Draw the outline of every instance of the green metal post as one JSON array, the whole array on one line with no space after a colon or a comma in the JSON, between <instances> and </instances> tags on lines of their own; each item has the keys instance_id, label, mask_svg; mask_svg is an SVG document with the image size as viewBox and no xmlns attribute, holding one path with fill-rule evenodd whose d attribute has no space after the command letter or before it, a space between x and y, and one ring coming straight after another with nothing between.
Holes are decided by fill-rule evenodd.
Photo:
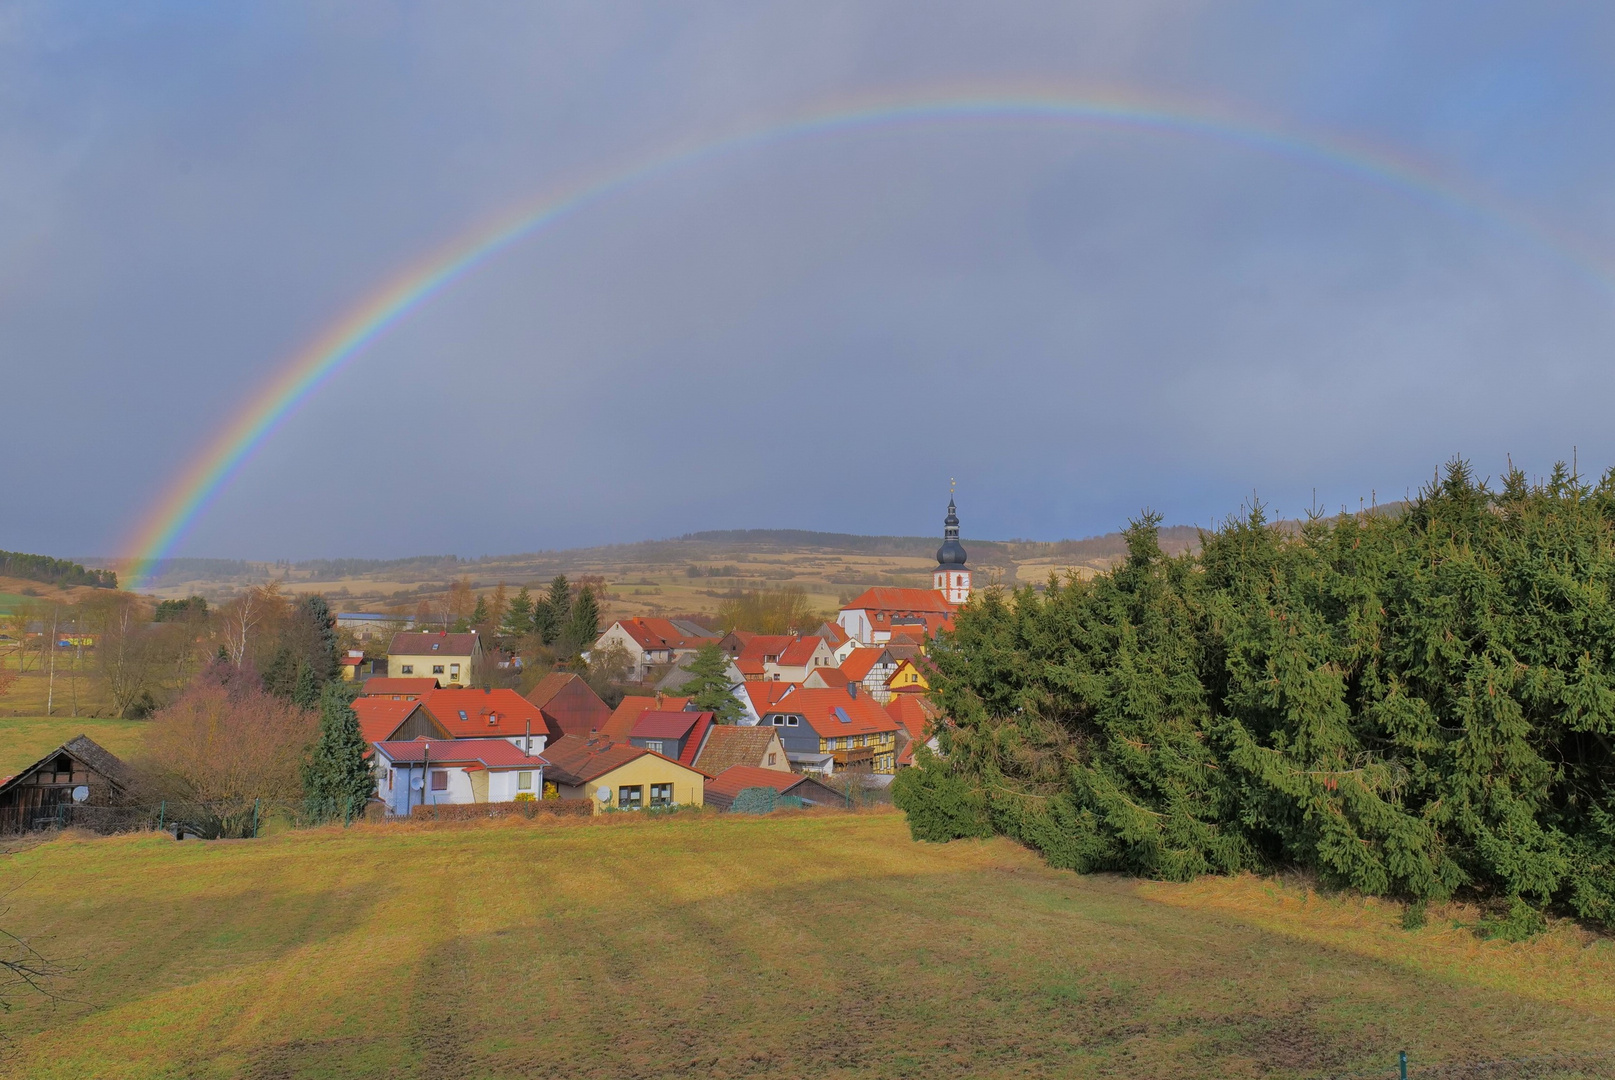
<instances>
[{"instance_id":1,"label":"green metal post","mask_svg":"<svg viewBox=\"0 0 1615 1080\"><path fill-rule=\"evenodd\" d=\"M1407 1052L1404 1050L1399 1052L1399 1066L1400 1080L1407 1080L1408 1074L1408 1059Z\"/></svg>"},{"instance_id":2,"label":"green metal post","mask_svg":"<svg viewBox=\"0 0 1615 1080\"><path fill-rule=\"evenodd\" d=\"M259 826L259 818L261 799L255 799L254 812L252 830L252 838L258 838Z\"/></svg>"},{"instance_id":3,"label":"green metal post","mask_svg":"<svg viewBox=\"0 0 1615 1080\"><path fill-rule=\"evenodd\" d=\"M163 831L166 806L166 800L160 801L160 806L158 828L159 832Z\"/></svg>"}]
</instances>

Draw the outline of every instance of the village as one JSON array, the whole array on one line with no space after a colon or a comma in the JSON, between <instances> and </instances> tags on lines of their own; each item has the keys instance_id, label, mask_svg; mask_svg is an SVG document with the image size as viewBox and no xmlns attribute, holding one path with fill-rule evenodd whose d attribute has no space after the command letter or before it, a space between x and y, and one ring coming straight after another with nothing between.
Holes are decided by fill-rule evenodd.
<instances>
[{"instance_id":1,"label":"village","mask_svg":"<svg viewBox=\"0 0 1615 1080\"><path fill-rule=\"evenodd\" d=\"M577 671L549 670L526 692L491 684L494 671L520 668L521 660L466 628L393 629L381 657L351 648L337 662L371 772L371 796L342 815L388 821L514 810L603 813L792 806L849 806L888 799L885 790L922 744L936 750L937 710L928 699L927 650L973 593L973 577L951 497L930 589L875 586L850 599L832 620L779 635L735 629L719 633L693 620L631 615L611 621L580 654L582 663L610 653L628 688L613 707ZM0 782L0 823L13 831L91 821L95 811L132 802L122 761L82 735ZM395 620L387 614L343 611L330 620L358 637Z\"/></svg>"}]
</instances>

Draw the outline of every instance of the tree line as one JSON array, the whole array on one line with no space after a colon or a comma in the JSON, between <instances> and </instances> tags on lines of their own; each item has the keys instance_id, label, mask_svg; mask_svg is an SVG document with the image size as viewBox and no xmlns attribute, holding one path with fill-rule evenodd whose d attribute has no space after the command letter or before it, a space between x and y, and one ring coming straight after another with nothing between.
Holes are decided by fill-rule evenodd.
<instances>
[{"instance_id":1,"label":"tree line","mask_svg":"<svg viewBox=\"0 0 1615 1080\"><path fill-rule=\"evenodd\" d=\"M941 751L897 778L895 794L917 838L937 840L1002 832L1038 849L1055 866L1180 880L1203 874L1305 867L1328 883L1419 903L1465 894L1497 902L1526 918L1550 906L1609 924L1615 919L1615 470L1589 484L1561 465L1539 483L1512 469L1495 492L1457 460L1401 511L1311 519L1296 530L1273 527L1259 505L1202 536L1200 552L1166 557L1153 514L1131 524L1123 563L1090 581L1052 579L1043 592L989 590L966 606L932 652L931 695L950 719L937 736Z\"/></svg>"},{"instance_id":2,"label":"tree line","mask_svg":"<svg viewBox=\"0 0 1615 1080\"><path fill-rule=\"evenodd\" d=\"M0 576L36 581L63 587L83 586L117 589L117 577L115 571L100 569L87 569L79 563L47 556L0 550Z\"/></svg>"}]
</instances>

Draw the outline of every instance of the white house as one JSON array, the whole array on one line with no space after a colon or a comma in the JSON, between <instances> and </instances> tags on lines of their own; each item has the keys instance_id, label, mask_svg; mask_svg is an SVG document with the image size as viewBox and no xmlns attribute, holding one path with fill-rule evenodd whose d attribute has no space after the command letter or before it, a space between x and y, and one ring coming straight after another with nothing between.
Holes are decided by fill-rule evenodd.
<instances>
[{"instance_id":1,"label":"white house","mask_svg":"<svg viewBox=\"0 0 1615 1080\"><path fill-rule=\"evenodd\" d=\"M424 737L409 741L374 743L379 796L393 814L408 815L414 806L513 801L521 794L541 798L546 758L527 754L504 738L432 739Z\"/></svg>"}]
</instances>

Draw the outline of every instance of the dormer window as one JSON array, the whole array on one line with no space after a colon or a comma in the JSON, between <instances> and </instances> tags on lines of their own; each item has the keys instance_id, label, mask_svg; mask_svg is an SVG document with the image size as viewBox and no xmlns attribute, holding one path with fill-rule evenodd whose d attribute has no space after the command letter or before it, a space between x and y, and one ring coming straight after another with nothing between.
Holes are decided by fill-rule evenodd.
<instances>
[{"instance_id":1,"label":"dormer window","mask_svg":"<svg viewBox=\"0 0 1615 1080\"><path fill-rule=\"evenodd\" d=\"M435 651L439 649L440 645L434 642L432 645L432 649Z\"/></svg>"}]
</instances>

